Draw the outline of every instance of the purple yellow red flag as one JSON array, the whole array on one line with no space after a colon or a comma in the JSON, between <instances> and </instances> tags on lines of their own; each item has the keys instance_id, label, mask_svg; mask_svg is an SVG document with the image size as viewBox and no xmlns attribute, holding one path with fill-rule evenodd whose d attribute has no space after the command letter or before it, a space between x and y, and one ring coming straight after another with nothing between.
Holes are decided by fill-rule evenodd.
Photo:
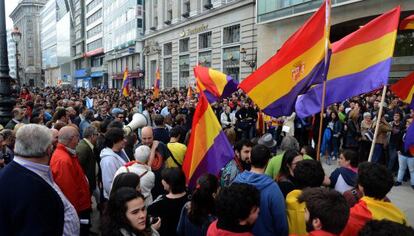
<instances>
[{"instance_id":1,"label":"purple yellow red flag","mask_svg":"<svg viewBox=\"0 0 414 236\"><path fill-rule=\"evenodd\" d=\"M187 94L187 98L191 98L193 93L193 91L190 85L189 84Z\"/></svg>"},{"instance_id":2,"label":"purple yellow red flag","mask_svg":"<svg viewBox=\"0 0 414 236\"><path fill-rule=\"evenodd\" d=\"M410 15L410 16L402 20L399 28L401 30L414 30L414 15Z\"/></svg>"},{"instance_id":3,"label":"purple yellow red flag","mask_svg":"<svg viewBox=\"0 0 414 236\"><path fill-rule=\"evenodd\" d=\"M186 176L187 182L190 187L194 187L199 176L205 173L210 173L216 175L218 175L223 166L234 157L234 152L231 145L223 131L221 126L216 116L203 92L200 92L200 98L195 111L193 119L190 139L183 163L183 170Z\"/></svg>"},{"instance_id":4,"label":"purple yellow red flag","mask_svg":"<svg viewBox=\"0 0 414 236\"><path fill-rule=\"evenodd\" d=\"M194 69L194 73L196 78L196 81L199 87L204 93L210 103L216 102L219 98L225 98L230 96L233 92L237 91L238 81L232 78L232 77L221 72L213 69L197 65Z\"/></svg>"},{"instance_id":5,"label":"purple yellow red flag","mask_svg":"<svg viewBox=\"0 0 414 236\"><path fill-rule=\"evenodd\" d=\"M160 87L160 72L158 67L155 74L154 87L153 96L154 98L158 98L159 97Z\"/></svg>"},{"instance_id":6,"label":"purple yellow red flag","mask_svg":"<svg viewBox=\"0 0 414 236\"><path fill-rule=\"evenodd\" d=\"M129 86L130 80L128 74L128 69L127 66L124 72L123 78L122 93L124 97L128 97L129 95Z\"/></svg>"},{"instance_id":7,"label":"purple yellow red flag","mask_svg":"<svg viewBox=\"0 0 414 236\"><path fill-rule=\"evenodd\" d=\"M351 236L358 235L358 233L368 221L373 220L381 220L385 219L394 222L405 225L407 224L407 220L405 214L393 204L389 202L382 200L377 200L370 197L364 196L359 201L355 206L351 209L350 216L344 230L342 231L341 236Z\"/></svg>"},{"instance_id":8,"label":"purple yellow red flag","mask_svg":"<svg viewBox=\"0 0 414 236\"><path fill-rule=\"evenodd\" d=\"M356 31L348 35L339 41L332 44L332 51L326 85L325 107L337 102L341 102L351 97L372 91L382 87L387 84L394 50L400 13L400 7L396 7L371 21ZM323 85L316 85L305 94L299 97L296 103L296 112L299 117L303 118L320 112L321 106Z\"/></svg>"},{"instance_id":9,"label":"purple yellow red flag","mask_svg":"<svg viewBox=\"0 0 414 236\"><path fill-rule=\"evenodd\" d=\"M299 95L307 91L311 85L323 82L326 77L327 66L326 65L328 60L325 60L325 56L329 55L328 49L329 31L329 13L330 1L326 1L308 21L286 41L277 53L253 73L240 83L239 87L253 100L264 113L274 117L289 115L293 112L296 99Z\"/></svg>"},{"instance_id":10,"label":"purple yellow red flag","mask_svg":"<svg viewBox=\"0 0 414 236\"><path fill-rule=\"evenodd\" d=\"M392 92L406 103L409 104L412 109L414 109L414 72L410 74L405 78L400 80L396 83L391 86L390 88Z\"/></svg>"},{"instance_id":11,"label":"purple yellow red flag","mask_svg":"<svg viewBox=\"0 0 414 236\"><path fill-rule=\"evenodd\" d=\"M414 155L414 122L412 122L410 126L407 129L407 131L404 138L404 145L405 151L407 151Z\"/></svg>"}]
</instances>

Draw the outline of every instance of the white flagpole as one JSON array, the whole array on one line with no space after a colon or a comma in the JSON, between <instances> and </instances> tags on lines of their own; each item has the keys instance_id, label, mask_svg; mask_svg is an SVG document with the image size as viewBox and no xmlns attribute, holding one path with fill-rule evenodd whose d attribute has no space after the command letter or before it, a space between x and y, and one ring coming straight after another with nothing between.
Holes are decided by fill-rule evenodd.
<instances>
[{"instance_id":1,"label":"white flagpole","mask_svg":"<svg viewBox=\"0 0 414 236\"><path fill-rule=\"evenodd\" d=\"M368 159L368 162L371 162L374 150L375 144L377 137L379 129L380 123L382 116L384 103L387 89L387 85L384 85L382 93L381 103L380 104L380 108L377 117L375 130L374 135L372 142Z\"/></svg>"},{"instance_id":2,"label":"white flagpole","mask_svg":"<svg viewBox=\"0 0 414 236\"><path fill-rule=\"evenodd\" d=\"M325 67L327 67L329 62L329 45L330 25L330 0L326 0L325 3L325 53L324 64L325 62ZM322 95L321 107L320 118L319 131L317 147L317 159L319 162L320 158L320 153L322 137L322 132L323 120L325 103L326 91L326 85L327 75L328 74L324 74L323 88ZM327 73L327 69L326 72Z\"/></svg>"}]
</instances>

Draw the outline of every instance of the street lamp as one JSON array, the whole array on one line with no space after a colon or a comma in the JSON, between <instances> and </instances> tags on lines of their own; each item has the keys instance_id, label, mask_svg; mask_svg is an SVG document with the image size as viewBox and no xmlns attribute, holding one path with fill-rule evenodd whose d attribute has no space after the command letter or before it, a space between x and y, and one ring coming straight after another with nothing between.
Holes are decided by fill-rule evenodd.
<instances>
[{"instance_id":1,"label":"street lamp","mask_svg":"<svg viewBox=\"0 0 414 236\"><path fill-rule=\"evenodd\" d=\"M16 54L15 52L16 68L16 80L19 86L20 86L19 71L19 67L18 54L19 56L18 49L18 43L20 42L22 34L19 30L17 26L16 25L11 33L12 40L15 42L15 46Z\"/></svg>"},{"instance_id":2,"label":"street lamp","mask_svg":"<svg viewBox=\"0 0 414 236\"><path fill-rule=\"evenodd\" d=\"M250 60L246 60L246 56L247 52L245 48L241 48L240 51L241 56L242 54L242 61L252 69L252 72L256 67L256 62L255 58L253 58Z\"/></svg>"},{"instance_id":3,"label":"street lamp","mask_svg":"<svg viewBox=\"0 0 414 236\"><path fill-rule=\"evenodd\" d=\"M5 0L0 0L0 124L4 125L11 120L12 116L11 112L15 103L15 99L11 97L12 92L11 87L11 78L9 75L8 54L7 51L7 40L5 10Z\"/></svg>"}]
</instances>

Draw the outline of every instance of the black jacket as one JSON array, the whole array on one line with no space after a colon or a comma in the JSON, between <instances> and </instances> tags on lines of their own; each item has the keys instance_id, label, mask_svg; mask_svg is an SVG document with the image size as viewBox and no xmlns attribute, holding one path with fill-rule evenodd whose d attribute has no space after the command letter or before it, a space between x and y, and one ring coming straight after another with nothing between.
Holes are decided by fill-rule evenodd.
<instances>
[{"instance_id":1,"label":"black jacket","mask_svg":"<svg viewBox=\"0 0 414 236\"><path fill-rule=\"evenodd\" d=\"M25 168L13 161L0 171L0 235L6 235L23 236L27 235L36 236L61 236L63 232L64 222L64 208L62 200L58 194L48 183L35 173Z\"/></svg>"}]
</instances>

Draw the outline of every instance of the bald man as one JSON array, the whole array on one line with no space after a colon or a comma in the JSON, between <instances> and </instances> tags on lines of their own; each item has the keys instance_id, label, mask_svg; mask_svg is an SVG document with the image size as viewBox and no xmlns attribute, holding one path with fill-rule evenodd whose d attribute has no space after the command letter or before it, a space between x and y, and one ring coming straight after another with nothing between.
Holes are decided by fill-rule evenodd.
<instances>
[{"instance_id":1,"label":"bald man","mask_svg":"<svg viewBox=\"0 0 414 236\"><path fill-rule=\"evenodd\" d=\"M88 182L76 155L76 147L79 141L79 134L77 129L72 126L65 126L60 129L58 133L58 143L50 161L50 167L55 181L70 202L75 208L80 219L85 219L81 223L88 222L85 224L81 224L81 236L89 234L89 226L91 207L91 197Z\"/></svg>"},{"instance_id":2,"label":"bald man","mask_svg":"<svg viewBox=\"0 0 414 236\"><path fill-rule=\"evenodd\" d=\"M148 163L155 175L155 185L151 192L154 199L156 199L158 196L166 193L162 185L161 180L161 172L165 167L165 162L171 155L167 147L164 143L154 140L153 127L147 126L142 129L141 135L142 137L142 145L145 145L151 148L151 152Z\"/></svg>"}]
</instances>

